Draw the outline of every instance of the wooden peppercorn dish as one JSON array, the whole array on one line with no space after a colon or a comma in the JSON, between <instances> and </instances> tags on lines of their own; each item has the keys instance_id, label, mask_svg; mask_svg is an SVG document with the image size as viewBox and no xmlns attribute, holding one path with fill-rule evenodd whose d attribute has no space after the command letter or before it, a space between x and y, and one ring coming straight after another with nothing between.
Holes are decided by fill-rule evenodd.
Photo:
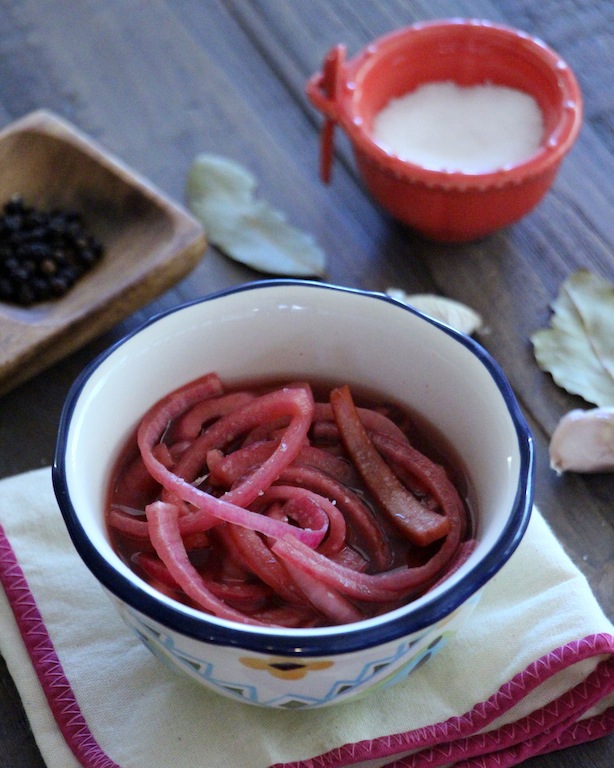
<instances>
[{"instance_id":1,"label":"wooden peppercorn dish","mask_svg":"<svg viewBox=\"0 0 614 768\"><path fill-rule=\"evenodd\" d=\"M190 271L202 257L207 245L202 227L188 213L106 150L63 119L45 110L38 110L5 127L0 136L0 208L16 197L38 212L60 211L82 218L84 230L103 251L67 292L59 291L56 297L34 302L0 301L0 393L5 393L108 329L171 286Z\"/></svg>"}]
</instances>

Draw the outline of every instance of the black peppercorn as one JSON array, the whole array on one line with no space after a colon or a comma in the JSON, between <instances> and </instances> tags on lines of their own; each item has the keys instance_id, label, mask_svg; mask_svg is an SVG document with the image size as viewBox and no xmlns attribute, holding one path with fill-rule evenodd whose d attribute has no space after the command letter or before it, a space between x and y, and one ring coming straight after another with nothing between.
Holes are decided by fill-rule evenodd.
<instances>
[{"instance_id":1,"label":"black peppercorn","mask_svg":"<svg viewBox=\"0 0 614 768\"><path fill-rule=\"evenodd\" d=\"M81 215L77 211L56 209L45 211L26 205L20 195L14 195L4 206L0 221L0 300L29 306L33 303L63 296L79 278L94 266L103 256L103 246L86 231Z\"/></svg>"}]
</instances>

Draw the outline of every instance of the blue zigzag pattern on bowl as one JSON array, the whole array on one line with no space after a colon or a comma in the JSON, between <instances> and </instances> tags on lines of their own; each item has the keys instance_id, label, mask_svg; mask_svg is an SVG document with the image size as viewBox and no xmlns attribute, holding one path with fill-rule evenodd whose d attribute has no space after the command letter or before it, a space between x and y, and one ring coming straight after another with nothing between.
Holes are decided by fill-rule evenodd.
<instances>
[{"instance_id":1,"label":"blue zigzag pattern on bowl","mask_svg":"<svg viewBox=\"0 0 614 768\"><path fill-rule=\"evenodd\" d=\"M162 633L130 615L130 624L153 653L168 666L173 667L180 666L189 676L200 678L223 694L249 703L289 709L306 708L328 704L342 696L354 693L360 694L360 688L375 677L383 675L376 687L383 688L408 675L447 640L441 633L426 647L422 646L419 650L391 673L384 674L389 667L405 657L424 637L424 635L401 643L394 649L393 653L365 664L354 678L343 678L333 682L323 696L316 697L290 691L279 697L263 699L257 685L218 678L215 673L215 665L211 662L189 654L177 648L172 636ZM308 674L319 674L313 671Z\"/></svg>"}]
</instances>

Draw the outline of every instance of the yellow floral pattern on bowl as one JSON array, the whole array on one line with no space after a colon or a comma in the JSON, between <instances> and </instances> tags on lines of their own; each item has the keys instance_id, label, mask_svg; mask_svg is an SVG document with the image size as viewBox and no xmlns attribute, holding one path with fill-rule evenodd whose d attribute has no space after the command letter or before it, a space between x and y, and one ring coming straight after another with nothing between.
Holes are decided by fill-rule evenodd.
<instances>
[{"instance_id":1,"label":"yellow floral pattern on bowl","mask_svg":"<svg viewBox=\"0 0 614 768\"><path fill-rule=\"evenodd\" d=\"M264 659L260 657L240 657L241 664L252 669L266 671L275 677L282 679L293 680L299 680L303 678L311 671L316 671L328 669L333 666L334 662L325 660L318 660L306 662L297 661L291 658L283 657L277 657L269 659Z\"/></svg>"}]
</instances>

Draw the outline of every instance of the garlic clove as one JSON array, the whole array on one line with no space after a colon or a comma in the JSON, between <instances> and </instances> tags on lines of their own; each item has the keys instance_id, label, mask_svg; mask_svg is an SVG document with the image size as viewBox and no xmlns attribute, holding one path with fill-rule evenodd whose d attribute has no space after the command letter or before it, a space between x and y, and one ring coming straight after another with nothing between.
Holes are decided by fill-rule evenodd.
<instances>
[{"instance_id":1,"label":"garlic clove","mask_svg":"<svg viewBox=\"0 0 614 768\"><path fill-rule=\"evenodd\" d=\"M608 472L614 471L614 407L603 407L584 410L572 410L561 419L552 436L549 449L551 467L558 473L567 471L585 473Z\"/></svg>"}]
</instances>

